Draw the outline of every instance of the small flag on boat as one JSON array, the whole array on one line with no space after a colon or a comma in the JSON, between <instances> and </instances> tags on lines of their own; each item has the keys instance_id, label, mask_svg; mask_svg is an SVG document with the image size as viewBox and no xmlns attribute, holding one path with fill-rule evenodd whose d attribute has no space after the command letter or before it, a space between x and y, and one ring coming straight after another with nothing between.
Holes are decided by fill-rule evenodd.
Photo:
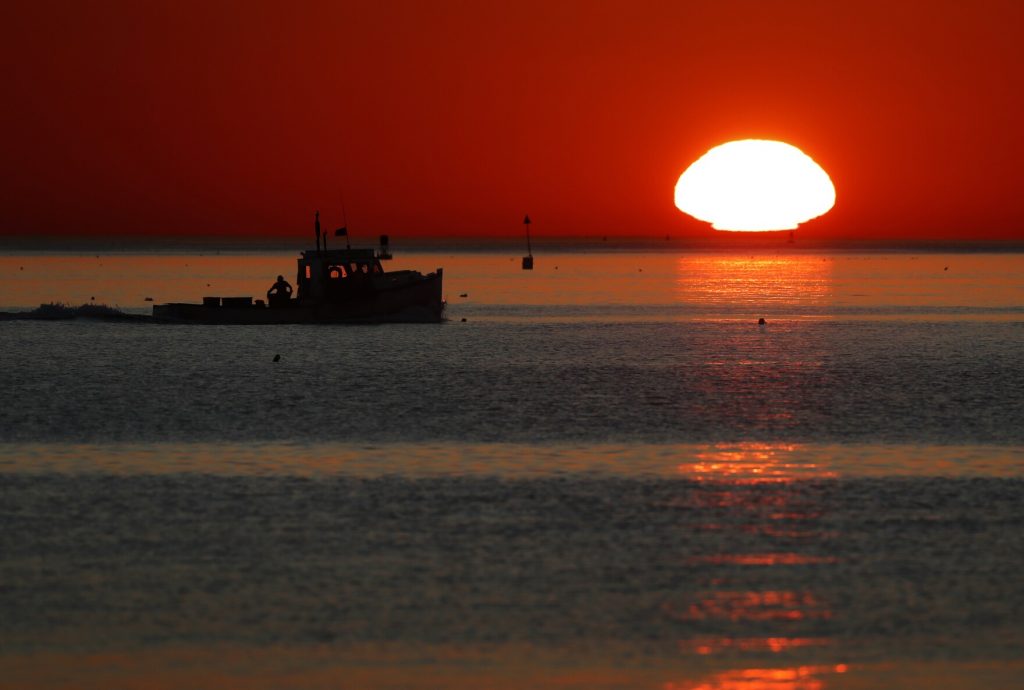
<instances>
[{"instance_id":1,"label":"small flag on boat","mask_svg":"<svg viewBox=\"0 0 1024 690\"><path fill-rule=\"evenodd\" d=\"M347 227L342 227L335 230L334 234L336 237L341 236L347 236Z\"/></svg>"}]
</instances>

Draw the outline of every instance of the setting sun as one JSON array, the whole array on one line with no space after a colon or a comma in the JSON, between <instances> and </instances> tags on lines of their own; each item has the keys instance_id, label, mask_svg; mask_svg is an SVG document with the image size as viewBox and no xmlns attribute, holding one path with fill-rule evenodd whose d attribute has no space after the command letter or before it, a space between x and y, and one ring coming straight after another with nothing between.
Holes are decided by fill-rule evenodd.
<instances>
[{"instance_id":1,"label":"setting sun","mask_svg":"<svg viewBox=\"0 0 1024 690\"><path fill-rule=\"evenodd\" d=\"M835 189L828 175L814 160L792 145L777 141L751 139L730 142L714 147L689 166L679 179L675 189L675 203L679 209L696 218L711 223L716 230L751 231L793 230L800 224L828 212L835 203Z\"/></svg>"}]
</instances>

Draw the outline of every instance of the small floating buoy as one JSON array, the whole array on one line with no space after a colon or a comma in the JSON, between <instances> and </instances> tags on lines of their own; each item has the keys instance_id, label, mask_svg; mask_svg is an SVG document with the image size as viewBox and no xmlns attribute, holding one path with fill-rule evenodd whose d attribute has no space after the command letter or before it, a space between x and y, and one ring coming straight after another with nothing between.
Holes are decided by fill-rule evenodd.
<instances>
[{"instance_id":1,"label":"small floating buoy","mask_svg":"<svg viewBox=\"0 0 1024 690\"><path fill-rule=\"evenodd\" d=\"M153 300L153 298L151 297L146 297L145 296L144 301L148 302L152 302Z\"/></svg>"},{"instance_id":2,"label":"small floating buoy","mask_svg":"<svg viewBox=\"0 0 1024 690\"><path fill-rule=\"evenodd\" d=\"M276 362L280 361L280 354L275 354L274 358L273 356L273 361Z\"/></svg>"},{"instance_id":3,"label":"small floating buoy","mask_svg":"<svg viewBox=\"0 0 1024 690\"><path fill-rule=\"evenodd\" d=\"M23 271L24 269L24 267L22 266L18 268L20 269L19 270Z\"/></svg>"},{"instance_id":4,"label":"small floating buoy","mask_svg":"<svg viewBox=\"0 0 1024 690\"><path fill-rule=\"evenodd\" d=\"M944 271L948 271L949 267L947 265L945 268L944 266Z\"/></svg>"},{"instance_id":5,"label":"small floating buoy","mask_svg":"<svg viewBox=\"0 0 1024 690\"><path fill-rule=\"evenodd\" d=\"M91 296L90 299L90 301L95 301L95 296Z\"/></svg>"},{"instance_id":6,"label":"small floating buoy","mask_svg":"<svg viewBox=\"0 0 1024 690\"><path fill-rule=\"evenodd\" d=\"M758 325L762 326L766 325L766 321L763 317L758 319Z\"/></svg>"},{"instance_id":7,"label":"small floating buoy","mask_svg":"<svg viewBox=\"0 0 1024 690\"><path fill-rule=\"evenodd\" d=\"M468 297L468 293L461 293L459 296L463 298L467 298Z\"/></svg>"},{"instance_id":8,"label":"small floating buoy","mask_svg":"<svg viewBox=\"0 0 1024 690\"><path fill-rule=\"evenodd\" d=\"M462 322L466 322L467 320L466 318L462 318L461 321Z\"/></svg>"}]
</instances>

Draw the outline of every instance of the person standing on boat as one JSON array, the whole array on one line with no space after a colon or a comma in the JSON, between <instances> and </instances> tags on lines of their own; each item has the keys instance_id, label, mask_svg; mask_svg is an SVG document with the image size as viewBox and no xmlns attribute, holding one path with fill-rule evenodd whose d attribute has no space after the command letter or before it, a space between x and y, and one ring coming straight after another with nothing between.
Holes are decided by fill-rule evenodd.
<instances>
[{"instance_id":1,"label":"person standing on boat","mask_svg":"<svg viewBox=\"0 0 1024 690\"><path fill-rule=\"evenodd\" d=\"M292 291L292 286L284 279L282 275L278 275L277 280L267 293L267 298L268 302L271 306L275 306L283 304L287 304L291 297Z\"/></svg>"}]
</instances>

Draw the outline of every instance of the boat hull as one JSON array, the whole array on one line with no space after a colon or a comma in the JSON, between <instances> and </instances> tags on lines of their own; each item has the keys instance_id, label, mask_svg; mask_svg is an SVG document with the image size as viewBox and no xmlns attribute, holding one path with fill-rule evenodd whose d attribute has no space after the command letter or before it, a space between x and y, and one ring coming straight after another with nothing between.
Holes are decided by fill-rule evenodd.
<instances>
[{"instance_id":1,"label":"boat hull","mask_svg":"<svg viewBox=\"0 0 1024 690\"><path fill-rule=\"evenodd\" d=\"M178 303L153 305L153 319L159 322L234 325L243 325L361 323L427 323L443 321L445 303L442 297L442 269L398 285L386 284L339 297L333 301L291 300L284 306L265 306L261 304L238 306Z\"/></svg>"}]
</instances>

